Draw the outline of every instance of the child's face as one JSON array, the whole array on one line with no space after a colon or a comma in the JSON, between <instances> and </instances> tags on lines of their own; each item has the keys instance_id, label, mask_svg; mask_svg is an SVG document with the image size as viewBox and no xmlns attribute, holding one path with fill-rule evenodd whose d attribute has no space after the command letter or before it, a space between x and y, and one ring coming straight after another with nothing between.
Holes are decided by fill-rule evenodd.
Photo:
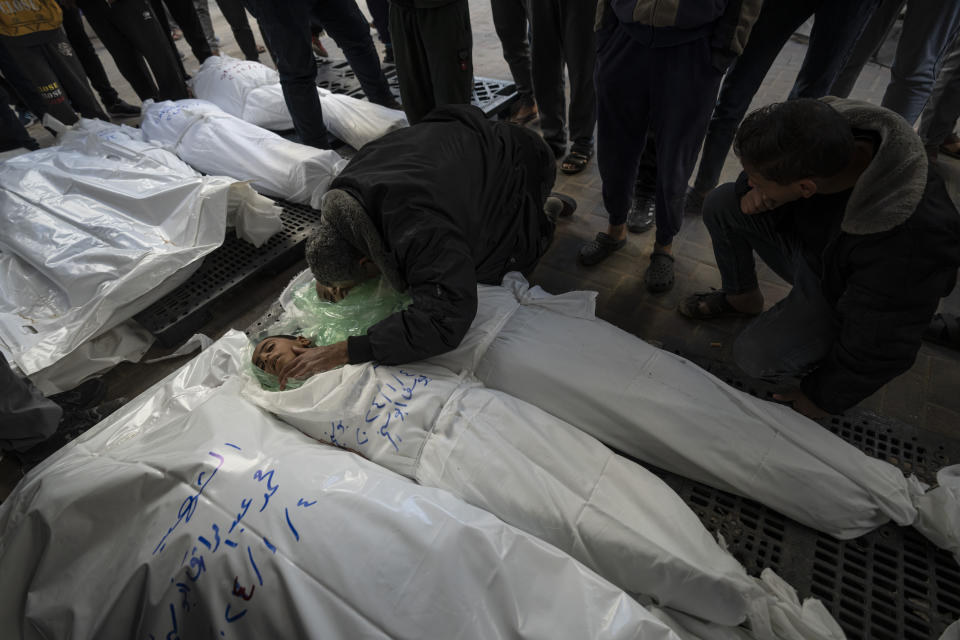
<instances>
[{"instance_id":1,"label":"child's face","mask_svg":"<svg viewBox=\"0 0 960 640\"><path fill-rule=\"evenodd\" d=\"M296 346L305 347L310 346L310 342L303 337L291 338L276 336L264 339L255 347L252 358L253 364L268 373L276 375L290 362L297 356L292 349Z\"/></svg>"}]
</instances>

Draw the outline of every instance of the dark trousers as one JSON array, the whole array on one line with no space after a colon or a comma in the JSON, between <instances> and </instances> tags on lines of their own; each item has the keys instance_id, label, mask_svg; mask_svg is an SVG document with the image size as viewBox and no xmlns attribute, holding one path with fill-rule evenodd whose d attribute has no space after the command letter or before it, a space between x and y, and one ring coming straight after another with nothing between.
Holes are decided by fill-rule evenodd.
<instances>
[{"instance_id":1,"label":"dark trousers","mask_svg":"<svg viewBox=\"0 0 960 640\"><path fill-rule=\"evenodd\" d=\"M529 19L528 0L491 0L492 17L496 33L501 43L504 59L508 65L520 96L532 97L533 87L529 33Z\"/></svg>"},{"instance_id":2,"label":"dark trousers","mask_svg":"<svg viewBox=\"0 0 960 640\"><path fill-rule=\"evenodd\" d=\"M18 148L37 149L39 145L29 134L14 111L10 107L10 97L4 89L0 86L0 152Z\"/></svg>"},{"instance_id":3,"label":"dark trousers","mask_svg":"<svg viewBox=\"0 0 960 640\"><path fill-rule=\"evenodd\" d=\"M641 156L649 129L656 137L656 243L668 246L681 227L686 185L692 171L721 76L720 71L713 65L710 45L706 37L674 47L652 48L633 39L619 22L614 21L597 32L598 166L602 180L602 197L612 225L625 224L635 187Z\"/></svg>"},{"instance_id":4,"label":"dark trousers","mask_svg":"<svg viewBox=\"0 0 960 640\"><path fill-rule=\"evenodd\" d=\"M163 13L163 5L167 8L179 27L184 37L198 61L202 63L207 58L212 55L212 51L207 40L192 0L152 0L154 12L158 16ZM161 22L167 22L164 16Z\"/></svg>"},{"instance_id":5,"label":"dark trousers","mask_svg":"<svg viewBox=\"0 0 960 640\"><path fill-rule=\"evenodd\" d=\"M703 209L703 219L712 239L717 266L721 274L724 292L741 293L758 288L754 250L772 270L793 286L787 297L762 314L743 330L734 343L733 356L738 366L750 376L779 381L798 381L828 355L839 334L839 322L836 312L824 296L819 278L807 258L799 238L781 223L783 217L790 215L791 202L773 211L752 215L743 215L733 182L717 187L706 199Z\"/></svg>"},{"instance_id":6,"label":"dark trousers","mask_svg":"<svg viewBox=\"0 0 960 640\"><path fill-rule=\"evenodd\" d=\"M19 99L20 103L40 119L47 110L46 104L36 89L36 85L27 78L4 44L0 41L0 72L7 84L7 89L11 95Z\"/></svg>"},{"instance_id":7,"label":"dark trousers","mask_svg":"<svg viewBox=\"0 0 960 640\"><path fill-rule=\"evenodd\" d=\"M642 197L654 199L656 194L657 167L656 162L656 146L655 137L648 131L645 145L640 159L637 178L634 193L635 197Z\"/></svg>"},{"instance_id":8,"label":"dark trousers","mask_svg":"<svg viewBox=\"0 0 960 640\"><path fill-rule=\"evenodd\" d=\"M444 104L470 104L473 90L472 34L467 0L456 0L451 3L437 8L417 9L390 3L390 25L400 92L404 111L410 124L416 124L434 108Z\"/></svg>"},{"instance_id":9,"label":"dark trousers","mask_svg":"<svg viewBox=\"0 0 960 640\"><path fill-rule=\"evenodd\" d=\"M103 0L81 0L79 6L101 41L114 59L120 72L129 83L141 100L176 100L188 97L187 89L180 71L179 58L169 43L168 37L147 0L119 0L110 6Z\"/></svg>"},{"instance_id":10,"label":"dark trousers","mask_svg":"<svg viewBox=\"0 0 960 640\"><path fill-rule=\"evenodd\" d=\"M78 121L76 110L84 117L109 120L94 96L81 65L67 41L65 32L59 28L53 31L41 42L34 44L24 44L16 39L8 39L6 45L9 52L27 77L33 82L45 104L47 112L65 124L73 124Z\"/></svg>"},{"instance_id":11,"label":"dark trousers","mask_svg":"<svg viewBox=\"0 0 960 640\"><path fill-rule=\"evenodd\" d=\"M567 142L567 124L572 148L583 150L593 150L594 128L597 122L597 99L593 81L596 51L594 28L596 4L582 0L529 0L529 6L532 38L531 42L532 74L534 93L540 116L540 127L545 139L556 152L565 149ZM570 101L568 118L563 70L565 64L570 80Z\"/></svg>"},{"instance_id":12,"label":"dark trousers","mask_svg":"<svg viewBox=\"0 0 960 640\"><path fill-rule=\"evenodd\" d=\"M301 143L321 148L329 147L327 130L323 122L316 82L317 69L311 46L311 23L321 24L342 50L369 100L379 104L386 104L394 100L383 74L367 23L354 0L289 0L285 2L274 2L270 0L247 0L247 6L257 18L276 62L286 103Z\"/></svg>"},{"instance_id":13,"label":"dark trousers","mask_svg":"<svg viewBox=\"0 0 960 640\"><path fill-rule=\"evenodd\" d=\"M392 41L389 30L389 5L388 0L366 0L366 4L372 17L374 26L377 31L379 40L388 48L392 48Z\"/></svg>"},{"instance_id":14,"label":"dark trousers","mask_svg":"<svg viewBox=\"0 0 960 640\"><path fill-rule=\"evenodd\" d=\"M4 356L0 353L0 451L24 451L50 437L56 430L62 414L62 408L41 394L29 381L14 374Z\"/></svg>"},{"instance_id":15,"label":"dark trousers","mask_svg":"<svg viewBox=\"0 0 960 640\"><path fill-rule=\"evenodd\" d=\"M258 61L259 55L256 42L243 5L239 0L216 0L222 14L227 21L242 52L247 60Z\"/></svg>"},{"instance_id":16,"label":"dark trousers","mask_svg":"<svg viewBox=\"0 0 960 640\"><path fill-rule=\"evenodd\" d=\"M120 98L117 92L110 83L105 70L85 30L79 9L62 7L63 27L69 42L81 64L91 84L99 96L104 105L108 107L118 102Z\"/></svg>"},{"instance_id":17,"label":"dark trousers","mask_svg":"<svg viewBox=\"0 0 960 640\"><path fill-rule=\"evenodd\" d=\"M799 26L812 15L816 16L806 55L789 98L807 97L818 98L827 94L844 65L879 0L770 0L765 2L742 55L735 61L724 79L705 139L701 161L694 188L698 191L705 192L716 186L738 126L773 62L786 42Z\"/></svg>"}]
</instances>

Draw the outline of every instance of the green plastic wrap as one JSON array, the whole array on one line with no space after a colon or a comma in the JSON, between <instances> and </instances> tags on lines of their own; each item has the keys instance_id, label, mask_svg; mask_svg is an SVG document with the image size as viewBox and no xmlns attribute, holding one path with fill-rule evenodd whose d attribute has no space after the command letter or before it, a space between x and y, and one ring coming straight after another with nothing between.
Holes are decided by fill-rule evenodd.
<instances>
[{"instance_id":1,"label":"green plastic wrap","mask_svg":"<svg viewBox=\"0 0 960 640\"><path fill-rule=\"evenodd\" d=\"M305 336L316 346L325 346L346 340L349 336L364 335L369 328L390 315L407 307L411 301L409 295L396 292L382 277L370 280L352 289L344 299L335 303L320 299L317 293L315 281L311 280L293 292L291 305L284 314L270 329L269 335L285 334ZM265 390L279 391L278 377L263 371L251 363L250 370ZM287 389L294 389L303 384L303 380L288 380Z\"/></svg>"}]
</instances>

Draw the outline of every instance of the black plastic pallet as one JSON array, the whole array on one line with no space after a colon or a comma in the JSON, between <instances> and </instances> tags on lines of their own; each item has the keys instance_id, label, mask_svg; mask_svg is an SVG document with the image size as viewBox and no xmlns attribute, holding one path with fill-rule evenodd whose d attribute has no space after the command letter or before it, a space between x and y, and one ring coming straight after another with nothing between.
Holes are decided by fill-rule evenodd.
<instances>
[{"instance_id":1,"label":"black plastic pallet","mask_svg":"<svg viewBox=\"0 0 960 640\"><path fill-rule=\"evenodd\" d=\"M768 566L795 587L801 598L811 596L821 600L844 630L850 640L937 640L947 626L960 617L960 568L949 553L934 546L912 528L888 524L855 540L841 541L805 527L760 504L658 469L654 469L687 503L710 531L722 535L730 551L755 576ZM823 426L872 457L882 459L933 484L936 470L946 465L960 462L960 440L935 437L903 423L855 409L844 416L823 420ZM698 363L734 387L768 399L774 387L745 378L723 364L703 361Z\"/></svg>"},{"instance_id":2,"label":"black plastic pallet","mask_svg":"<svg viewBox=\"0 0 960 640\"><path fill-rule=\"evenodd\" d=\"M278 200L282 208L283 229L258 248L247 242L239 239L229 229L223 245L206 256L197 271L179 287L135 316L135 320L153 334L164 347L171 347L177 345L198 330L210 318L208 307L218 298L259 273L281 270L302 257L306 239L319 222L321 213L308 206Z\"/></svg>"},{"instance_id":3,"label":"black plastic pallet","mask_svg":"<svg viewBox=\"0 0 960 640\"><path fill-rule=\"evenodd\" d=\"M515 84L507 81L475 76L472 103L482 109L488 118L499 114L512 104L518 97ZM332 92L349 95L358 98L364 98L365 95L351 67L345 60L327 59L318 59L317 85ZM396 70L392 65L386 65L383 70L392 91L399 100L399 91Z\"/></svg>"}]
</instances>

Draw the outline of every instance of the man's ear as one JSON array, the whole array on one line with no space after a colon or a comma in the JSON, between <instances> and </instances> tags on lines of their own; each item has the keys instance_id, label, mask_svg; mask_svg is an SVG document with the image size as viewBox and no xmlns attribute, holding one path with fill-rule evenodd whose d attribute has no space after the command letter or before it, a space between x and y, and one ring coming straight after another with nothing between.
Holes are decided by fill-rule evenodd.
<instances>
[{"instance_id":1,"label":"man's ear","mask_svg":"<svg viewBox=\"0 0 960 640\"><path fill-rule=\"evenodd\" d=\"M802 179L797 184L801 197L808 198L814 195L818 192L818 186L813 179Z\"/></svg>"},{"instance_id":2,"label":"man's ear","mask_svg":"<svg viewBox=\"0 0 960 640\"><path fill-rule=\"evenodd\" d=\"M308 347L312 344L310 340L303 336L298 336L296 340L297 346Z\"/></svg>"}]
</instances>

